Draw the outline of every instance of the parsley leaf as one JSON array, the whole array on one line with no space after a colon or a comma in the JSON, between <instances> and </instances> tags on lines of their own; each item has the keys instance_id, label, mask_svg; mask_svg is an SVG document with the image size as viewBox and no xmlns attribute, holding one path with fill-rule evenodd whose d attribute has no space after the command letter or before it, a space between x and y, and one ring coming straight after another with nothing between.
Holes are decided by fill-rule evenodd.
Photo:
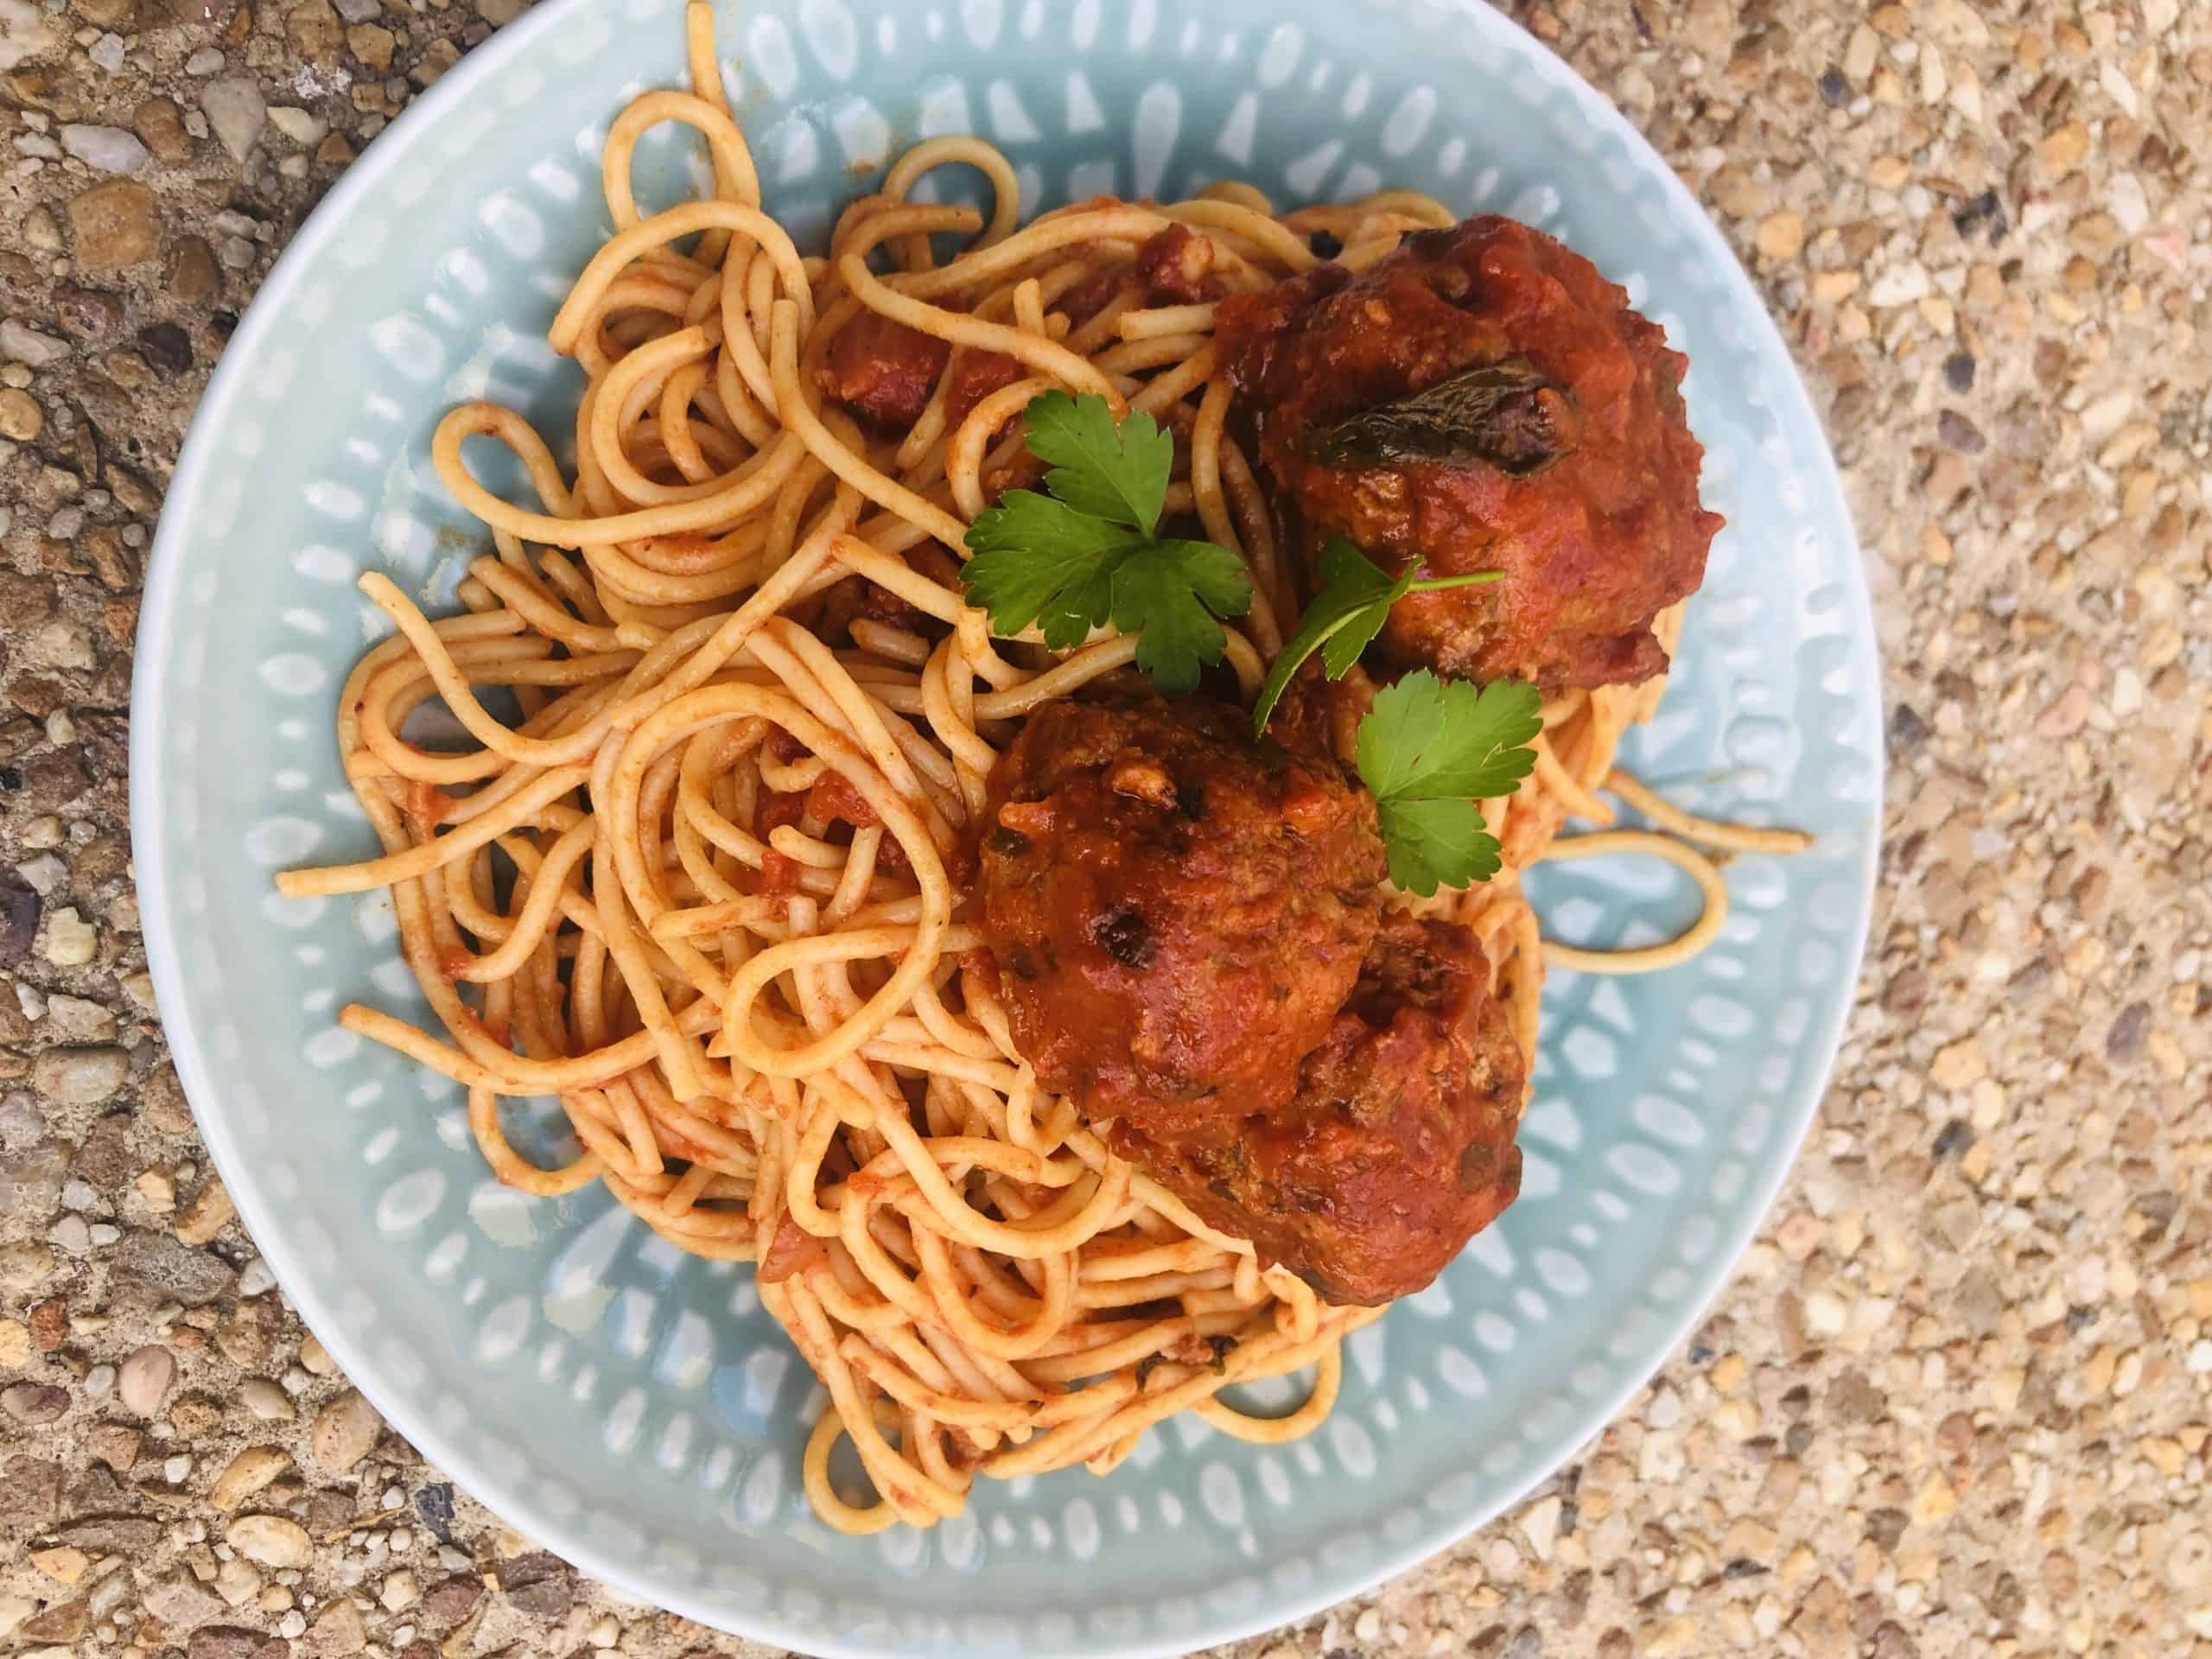
<instances>
[{"instance_id":1,"label":"parsley leaf","mask_svg":"<svg viewBox=\"0 0 2212 1659\"><path fill-rule=\"evenodd\" d=\"M1227 643L1220 619L1243 614L1253 599L1249 577L1237 556L1209 543L1154 536L1172 471L1174 441L1147 416L1133 413L1116 424L1103 397L1054 391L1033 398L1025 410L1028 448L1040 459L1054 463L1044 480L1051 494L1015 489L976 518L964 537L970 556L961 575L968 601L988 612L994 632L1006 638L1037 623L1048 647L1071 651L1108 620L1124 633L1141 633L1135 661L1166 693L1182 696L1196 685L1201 666L1219 660Z\"/></svg>"},{"instance_id":2,"label":"parsley leaf","mask_svg":"<svg viewBox=\"0 0 2212 1659\"><path fill-rule=\"evenodd\" d=\"M1459 888L1493 879L1502 866L1502 846L1484 828L1479 810L1467 799L1388 800L1378 804L1378 823L1383 836L1390 879L1395 886L1424 898L1433 896L1440 885Z\"/></svg>"},{"instance_id":3,"label":"parsley leaf","mask_svg":"<svg viewBox=\"0 0 2212 1659\"><path fill-rule=\"evenodd\" d=\"M1272 664L1254 709L1255 732L1262 734L1295 671L1317 648L1322 652L1325 672L1330 679L1342 678L1378 633L1392 606L1408 593L1484 583L1501 579L1503 572L1486 571L1446 578L1421 579L1419 564L1394 580L1366 557L1351 541L1338 535L1324 543L1319 560L1320 591L1306 609L1294 632Z\"/></svg>"},{"instance_id":4,"label":"parsley leaf","mask_svg":"<svg viewBox=\"0 0 2212 1659\"><path fill-rule=\"evenodd\" d=\"M1406 890L1427 898L1441 885L1458 887L1491 878L1500 867L1500 845L1484 828L1474 802L1511 794L1535 767L1535 750L1526 746L1541 731L1541 697L1534 684L1508 680L1479 688L1467 682L1441 680L1426 670L1411 673L1378 694L1358 728L1355 758L1363 780L1376 798L1392 881Z\"/></svg>"},{"instance_id":5,"label":"parsley leaf","mask_svg":"<svg viewBox=\"0 0 2212 1659\"><path fill-rule=\"evenodd\" d=\"M1043 393L1024 408L1027 446L1033 455L1051 465L1045 481L1052 494L1074 510L1134 527L1147 537L1153 536L1164 504L1173 459L1173 440L1147 415L1134 412L1117 423L1104 399L1092 393L1077 397L1058 391Z\"/></svg>"},{"instance_id":6,"label":"parsley leaf","mask_svg":"<svg viewBox=\"0 0 2212 1659\"><path fill-rule=\"evenodd\" d=\"M1237 556L1211 543L1173 538L1149 543L1122 562L1112 578L1112 620L1123 633L1141 631L1135 661L1170 696L1185 696L1196 686L1200 664L1218 660L1225 648L1225 633L1216 616L1239 614L1249 606L1251 593L1248 575Z\"/></svg>"},{"instance_id":7,"label":"parsley leaf","mask_svg":"<svg viewBox=\"0 0 2212 1659\"><path fill-rule=\"evenodd\" d=\"M1009 635L1036 621L1052 650L1071 650L1083 643L1091 628L1106 621L1109 612L1109 585L1116 566L1145 542L1131 528L1070 511L1061 503L1032 491L1007 491L999 506L977 517L965 537L973 555L961 575L969 602L989 612L995 629ZM1050 557L1035 556L1033 549L1052 549Z\"/></svg>"}]
</instances>

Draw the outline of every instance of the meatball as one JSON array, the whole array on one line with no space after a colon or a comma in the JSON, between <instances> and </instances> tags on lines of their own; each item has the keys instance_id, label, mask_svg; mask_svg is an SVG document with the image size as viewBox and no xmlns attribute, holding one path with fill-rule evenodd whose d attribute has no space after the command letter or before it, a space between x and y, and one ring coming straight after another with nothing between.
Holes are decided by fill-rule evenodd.
<instances>
[{"instance_id":1,"label":"meatball","mask_svg":"<svg viewBox=\"0 0 2212 1659\"><path fill-rule=\"evenodd\" d=\"M1281 1110L1246 1120L1225 1144L1211 1146L1156 1140L1129 1123L1115 1125L1110 1144L1182 1198L1211 1226L1253 1240L1264 1261L1289 1266L1330 1302L1375 1305L1420 1290L1517 1196L1522 1160L1515 1139L1523 1096L1525 1063L1500 1002L1488 988L1488 963L1470 929L1394 912L1382 922L1352 994L1322 1044L1304 1060L1294 1099Z\"/></svg>"},{"instance_id":2,"label":"meatball","mask_svg":"<svg viewBox=\"0 0 2212 1659\"><path fill-rule=\"evenodd\" d=\"M1679 385L1688 362L1594 266L1550 236L1508 219L1488 215L1410 237L1400 249L1357 276L1329 264L1268 289L1222 300L1216 333L1277 497L1309 558L1328 536L1343 535L1394 572L1419 563L1433 576L1502 569L1503 582L1410 595L1394 607L1374 649L1381 664L1400 671L1424 666L1478 681L1518 677L1551 690L1643 681L1667 667L1653 619L1698 588L1719 518L1700 508L1700 447L1688 429Z\"/></svg>"},{"instance_id":3,"label":"meatball","mask_svg":"<svg viewBox=\"0 0 2212 1659\"><path fill-rule=\"evenodd\" d=\"M1071 1096L1090 1118L1121 1118L1153 1134L1225 1136L1239 1120L1282 1105L1294 1092L1300 1058L1322 1043L1354 985L1376 925L1385 863L1372 801L1350 786L1334 762L1253 738L1245 712L1215 702L1145 700L1049 703L1033 714L991 772L979 863L980 929L997 965L1012 1034L1046 1088Z\"/></svg>"}]
</instances>

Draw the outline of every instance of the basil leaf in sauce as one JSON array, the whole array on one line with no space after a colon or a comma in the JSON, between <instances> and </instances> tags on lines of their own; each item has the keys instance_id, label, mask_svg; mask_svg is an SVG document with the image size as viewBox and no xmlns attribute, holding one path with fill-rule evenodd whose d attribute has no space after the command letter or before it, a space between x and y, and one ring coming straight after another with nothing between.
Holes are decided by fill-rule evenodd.
<instances>
[{"instance_id":1,"label":"basil leaf in sauce","mask_svg":"<svg viewBox=\"0 0 2212 1659\"><path fill-rule=\"evenodd\" d=\"M1481 462L1516 479L1538 474L1573 453L1579 438L1580 415L1570 391L1548 378L1525 357L1516 356L1462 370L1418 391L1338 420L1309 426L1298 435L1297 447L1308 458L1332 467L1360 467L1412 462Z\"/></svg>"}]
</instances>

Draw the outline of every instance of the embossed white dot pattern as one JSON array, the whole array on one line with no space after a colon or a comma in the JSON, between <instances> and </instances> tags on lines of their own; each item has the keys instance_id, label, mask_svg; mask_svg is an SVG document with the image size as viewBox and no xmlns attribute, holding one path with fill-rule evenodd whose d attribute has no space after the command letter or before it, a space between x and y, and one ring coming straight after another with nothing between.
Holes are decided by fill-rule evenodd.
<instances>
[{"instance_id":1,"label":"embossed white dot pattern","mask_svg":"<svg viewBox=\"0 0 2212 1659\"><path fill-rule=\"evenodd\" d=\"M594 1192L541 1204L499 1189L475 1159L457 1090L330 1024L346 999L421 1015L385 896L288 903L268 887L273 868L367 854L372 842L334 764L331 704L353 659L384 623L349 584L373 567L441 605L480 537L429 469L429 435L452 400L497 397L559 434L582 381L542 340L565 286L607 232L597 151L626 89L682 80L681 0L550 0L466 60L358 162L286 254L227 351L169 494L143 615L133 725L133 821L152 963L181 1071L245 1221L312 1325L398 1428L528 1534L637 1596L816 1655L1166 1654L1268 1626L1351 1593L1497 1513L1552 1470L1647 1376L1710 1295L1781 1179L1823 1085L1861 949L1879 812L1878 673L1858 552L1816 424L1753 291L1670 173L1592 92L1497 15L1471 4L1056 0L748 0L720 20L725 74L780 216L814 237L899 141L938 131L982 131L1012 155L1029 209L1103 190L1171 196L1235 174L1289 201L1405 185L1543 225L1620 280L1695 361L1688 402L1708 453L1707 501L1727 516L1662 714L1626 751L1643 776L1694 810L1814 830L1814 855L1730 865L1735 910L1719 944L1685 969L1624 983L1558 974L1548 988L1523 1198L1432 1288L1353 1339L1338 1414L1306 1443L1258 1448L1179 1421L1151 1433L1120 1473L983 1484L966 1515L930 1534L837 1539L811 1519L797 1475L816 1389L738 1269L678 1255ZM1694 902L1664 869L1599 860L1540 871L1532 885L1556 935L1629 944L1669 935ZM640 200L675 200L696 176L682 143L641 147ZM507 1109L518 1143L554 1154L557 1113L523 1102Z\"/></svg>"}]
</instances>

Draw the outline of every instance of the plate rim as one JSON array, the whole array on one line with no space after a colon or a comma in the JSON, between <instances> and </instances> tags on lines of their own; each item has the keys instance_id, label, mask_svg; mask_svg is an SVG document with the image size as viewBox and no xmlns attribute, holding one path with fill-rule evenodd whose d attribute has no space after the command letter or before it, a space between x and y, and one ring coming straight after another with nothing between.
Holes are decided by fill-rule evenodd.
<instances>
[{"instance_id":1,"label":"plate rim","mask_svg":"<svg viewBox=\"0 0 2212 1659\"><path fill-rule=\"evenodd\" d=\"M164 1039L213 1163L251 1240L303 1323L334 1356L345 1379L434 1465L537 1544L624 1595L729 1633L833 1659L881 1659L893 1649L794 1624L767 1604L737 1613L603 1554L582 1526L556 1521L426 1416L390 1405L399 1393L282 1228L228 1112L200 1107L224 1098L220 1074L191 1020L164 853L163 748L153 698L166 673L183 578L183 546L214 452L245 381L246 363L314 257L400 167L415 135L479 92L594 0L546 0L494 34L410 105L322 198L287 244L249 305L198 403L157 518L132 654L129 795L130 828L149 969L154 982ZM1810 474L1815 514L1837 526L1849 570L1843 602L1847 632L1862 632L1872 666L1868 834L1853 867L1855 913L1844 934L1852 945L1835 977L1848 988L1864 965L1878 884L1888 755L1881 709L1882 658L1860 542L1831 447L1796 361L1767 304L1704 205L1617 105L1541 40L1484 0L1429 0L1460 26L1551 61L1580 116L1656 168L1666 207L1719 275L1732 314L1746 323L1748 354L1776 369L1783 425L1801 423L1821 441L1800 460ZM1585 1441L1608 1426L1712 1310L1792 1173L1827 1092L1856 1001L1847 988L1806 1040L1821 1082L1794 1105L1777 1141L1788 1150L1757 1172L1713 1250L1692 1269L1652 1370L1586 1401L1528 1480L1488 1490L1469 1507L1424 1518L1402 1541L1381 1541L1377 1554L1343 1582L1289 1596L1259 1615L1214 1615L1193 1629L1192 1640L1152 1636L1096 1649L1125 1659L1163 1659L1282 1628L1357 1597L1434 1557L1526 1502ZM1362 0L1386 17L1399 12L1392 0Z\"/></svg>"}]
</instances>

